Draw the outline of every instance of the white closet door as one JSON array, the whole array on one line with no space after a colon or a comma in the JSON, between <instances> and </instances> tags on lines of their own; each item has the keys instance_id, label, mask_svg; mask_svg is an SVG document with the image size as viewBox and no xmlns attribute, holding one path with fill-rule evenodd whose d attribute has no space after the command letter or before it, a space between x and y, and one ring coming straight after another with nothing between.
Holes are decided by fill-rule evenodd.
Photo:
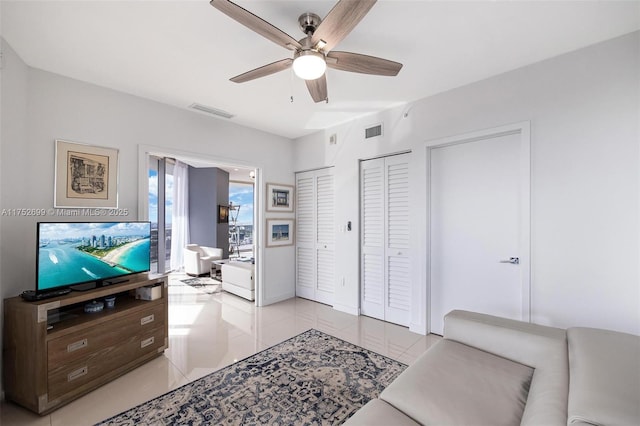
<instances>
[{"instance_id":1,"label":"white closet door","mask_svg":"<svg viewBox=\"0 0 640 426\"><path fill-rule=\"evenodd\" d=\"M296 174L296 277L296 295L310 299L314 299L315 277L315 210L314 206L315 196L315 178L311 172Z\"/></svg>"},{"instance_id":2,"label":"white closet door","mask_svg":"<svg viewBox=\"0 0 640 426\"><path fill-rule=\"evenodd\" d=\"M335 212L333 168L297 173L296 178L297 205L296 210L296 295L323 303L333 304L335 281L335 263L334 259L335 245Z\"/></svg>"},{"instance_id":3,"label":"white closet door","mask_svg":"<svg viewBox=\"0 0 640 426\"><path fill-rule=\"evenodd\" d=\"M316 179L316 275L316 288L315 301L332 305L335 283L335 264L334 260L335 244L335 225L334 184L333 169L325 169L317 172Z\"/></svg>"},{"instance_id":4,"label":"white closet door","mask_svg":"<svg viewBox=\"0 0 640 426\"><path fill-rule=\"evenodd\" d=\"M410 296L411 292L410 285L409 240L409 172L407 155L392 156L385 159L386 185L386 200L385 204L386 222L386 251L385 255L387 271L386 277L387 281L386 292L385 321L408 326L410 317Z\"/></svg>"},{"instance_id":5,"label":"white closet door","mask_svg":"<svg viewBox=\"0 0 640 426\"><path fill-rule=\"evenodd\" d=\"M408 154L365 161L361 163L360 181L361 179L361 310L362 314L398 324L408 326L410 317L410 292L409 211L409 184Z\"/></svg>"},{"instance_id":6,"label":"white closet door","mask_svg":"<svg viewBox=\"0 0 640 426\"><path fill-rule=\"evenodd\" d=\"M384 158L362 161L360 173L361 195L361 314L384 320L384 298L385 288L384 247L385 243L384 226L385 217L384 210Z\"/></svg>"}]
</instances>

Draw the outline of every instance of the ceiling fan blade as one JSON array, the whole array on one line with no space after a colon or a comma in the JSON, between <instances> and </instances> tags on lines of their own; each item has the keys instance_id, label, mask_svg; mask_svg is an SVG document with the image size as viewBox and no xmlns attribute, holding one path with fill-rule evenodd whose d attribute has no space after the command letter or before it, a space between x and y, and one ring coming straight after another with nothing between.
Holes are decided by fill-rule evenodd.
<instances>
[{"instance_id":1,"label":"ceiling fan blade","mask_svg":"<svg viewBox=\"0 0 640 426\"><path fill-rule=\"evenodd\" d=\"M316 103L318 102L327 101L328 96L327 87L326 76L323 74L320 78L313 80L306 80L305 82L311 96Z\"/></svg>"},{"instance_id":2,"label":"ceiling fan blade","mask_svg":"<svg viewBox=\"0 0 640 426\"><path fill-rule=\"evenodd\" d=\"M219 10L231 18L266 38L281 46L291 50L301 49L302 47L299 42L281 30L259 17L230 1L226 0L211 0L210 3L213 7Z\"/></svg>"},{"instance_id":3,"label":"ceiling fan blade","mask_svg":"<svg viewBox=\"0 0 640 426\"><path fill-rule=\"evenodd\" d=\"M244 73L229 79L233 82L237 83L241 83L249 81L255 79L273 74L287 69L291 67L293 59L287 58L255 69Z\"/></svg>"},{"instance_id":4,"label":"ceiling fan blade","mask_svg":"<svg viewBox=\"0 0 640 426\"><path fill-rule=\"evenodd\" d=\"M316 46L322 50L328 52L347 36L369 11L378 0L340 0L321 22L311 38L312 46ZM324 45L317 46L320 41L324 42Z\"/></svg>"},{"instance_id":5,"label":"ceiling fan blade","mask_svg":"<svg viewBox=\"0 0 640 426\"><path fill-rule=\"evenodd\" d=\"M327 66L331 68L340 70L360 73L387 76L396 76L399 72L403 65L400 63L376 57L360 54L348 52L334 51L327 54Z\"/></svg>"}]
</instances>

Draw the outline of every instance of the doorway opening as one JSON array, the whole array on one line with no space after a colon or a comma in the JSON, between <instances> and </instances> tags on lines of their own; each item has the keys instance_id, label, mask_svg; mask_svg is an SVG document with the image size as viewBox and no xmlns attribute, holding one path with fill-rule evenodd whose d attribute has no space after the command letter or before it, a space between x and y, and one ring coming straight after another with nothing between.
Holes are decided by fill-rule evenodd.
<instances>
[{"instance_id":1,"label":"doorway opening","mask_svg":"<svg viewBox=\"0 0 640 426\"><path fill-rule=\"evenodd\" d=\"M175 272L180 270L179 256L175 256L177 245L184 249L190 241L188 229L182 231L183 236L179 236L181 226L179 225L182 213L176 214L176 202L185 204L184 194L193 190L189 186L181 192L178 188L185 188L180 181L181 172L178 168L187 166L189 170L215 169L226 178L216 190L220 193L224 193L224 202L216 202L215 206L199 216L211 222L217 235L215 244L210 246L224 249L225 258L251 258L255 266L254 282L255 286L255 302L259 307L262 303L261 281L262 273L259 224L261 220L258 207L262 201L259 192L254 190L254 185L260 185L261 170L240 161L233 163L204 155L182 152L147 146L139 146L139 215L141 220L152 221L152 272L159 273ZM220 221L220 207L228 211L228 224Z\"/></svg>"}]
</instances>

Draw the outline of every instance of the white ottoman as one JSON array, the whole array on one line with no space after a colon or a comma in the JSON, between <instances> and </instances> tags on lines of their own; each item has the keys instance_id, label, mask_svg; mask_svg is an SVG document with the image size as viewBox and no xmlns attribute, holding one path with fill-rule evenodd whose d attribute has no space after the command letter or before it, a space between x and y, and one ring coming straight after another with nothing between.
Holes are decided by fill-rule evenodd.
<instances>
[{"instance_id":1,"label":"white ottoman","mask_svg":"<svg viewBox=\"0 0 640 426\"><path fill-rule=\"evenodd\" d=\"M232 261L222 265L222 289L226 291L247 299L252 301L255 299L254 276L254 264L247 262L236 262Z\"/></svg>"}]
</instances>

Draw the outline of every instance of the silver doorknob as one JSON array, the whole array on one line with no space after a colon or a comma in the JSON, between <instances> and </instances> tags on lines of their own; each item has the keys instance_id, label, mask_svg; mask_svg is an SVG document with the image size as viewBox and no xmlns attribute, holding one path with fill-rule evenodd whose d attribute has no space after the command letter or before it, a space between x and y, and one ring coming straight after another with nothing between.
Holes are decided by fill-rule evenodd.
<instances>
[{"instance_id":1,"label":"silver doorknob","mask_svg":"<svg viewBox=\"0 0 640 426\"><path fill-rule=\"evenodd\" d=\"M519 258L517 257L510 257L509 259L501 260L500 259L499 263L519 264Z\"/></svg>"}]
</instances>

